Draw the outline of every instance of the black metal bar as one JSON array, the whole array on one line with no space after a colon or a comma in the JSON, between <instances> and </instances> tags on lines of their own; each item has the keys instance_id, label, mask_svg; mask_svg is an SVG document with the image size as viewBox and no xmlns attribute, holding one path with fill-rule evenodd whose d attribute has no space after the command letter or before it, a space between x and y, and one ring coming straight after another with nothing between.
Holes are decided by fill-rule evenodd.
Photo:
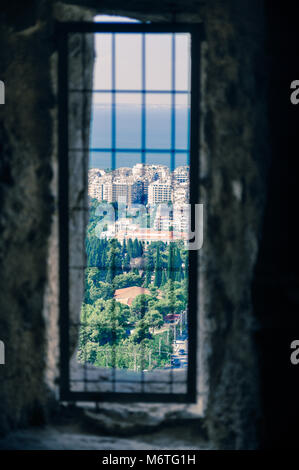
<instances>
[{"instance_id":1,"label":"black metal bar","mask_svg":"<svg viewBox=\"0 0 299 470\"><path fill-rule=\"evenodd\" d=\"M142 118L141 127L141 155L142 163L146 163L146 153L145 155L146 147L146 96L144 92L142 95L142 113L141 120ZM144 33L142 35L142 53L141 51L142 57L142 89L146 91L146 37Z\"/></svg>"},{"instance_id":2,"label":"black metal bar","mask_svg":"<svg viewBox=\"0 0 299 470\"><path fill-rule=\"evenodd\" d=\"M111 104L112 108L111 117L111 150L110 148L112 161L111 162L111 169L115 171L115 167L116 161L115 162L116 154L116 102L116 98L114 93L111 98L112 98L112 102ZM115 89L116 81L116 72L115 68L116 64L116 59L115 55L116 51L115 37L115 33L113 33L112 36L112 56L111 60L112 64L112 88Z\"/></svg>"},{"instance_id":3,"label":"black metal bar","mask_svg":"<svg viewBox=\"0 0 299 470\"><path fill-rule=\"evenodd\" d=\"M194 32L191 37L191 111L190 134L190 202L192 207L199 202L199 187L198 183L199 179L199 153L200 143L199 136L200 132L199 121L200 81L200 35ZM193 397L194 403L196 400L197 378L197 336L198 294L198 252L192 249L189 253L189 287L188 312L188 393Z\"/></svg>"},{"instance_id":4,"label":"black metal bar","mask_svg":"<svg viewBox=\"0 0 299 470\"><path fill-rule=\"evenodd\" d=\"M59 293L60 315L59 319L60 329L60 392L62 396L69 392L69 225L69 199L68 180L69 176L68 159L68 60L67 35L61 31L59 35L58 84L59 84L58 93L59 109L58 114L59 124L59 140L58 144L59 166L59 289Z\"/></svg>"},{"instance_id":5,"label":"black metal bar","mask_svg":"<svg viewBox=\"0 0 299 470\"><path fill-rule=\"evenodd\" d=\"M149 384L166 385L170 385L172 381L165 381L149 380L145 380L145 385ZM142 383L135 380L118 379L117 382L118 383L134 384L139 385ZM87 378L86 383L90 383L92 384L99 383L99 379L88 379ZM84 381L81 379L72 379L71 378L70 383L81 383ZM176 386L177 384L182 385L186 385L186 380L182 381L177 381L175 382ZM103 378L103 383L108 384L112 384L112 381L105 378L104 380ZM168 372L168 369L165 369L165 372Z\"/></svg>"},{"instance_id":6,"label":"black metal bar","mask_svg":"<svg viewBox=\"0 0 299 470\"><path fill-rule=\"evenodd\" d=\"M176 119L175 112L175 96L172 92L171 97L171 160L170 167L171 173L175 168L175 117ZM171 40L171 91L175 90L176 81L175 78L175 66L176 60L175 39L175 35L176 34L172 33ZM174 380L173 373L173 365L170 356L170 378L171 386L170 390L173 394L173 384ZM170 262L170 272L172 272L174 258L173 255L172 245L170 243L169 248ZM174 307L172 304L171 309L171 313L174 314ZM172 186L173 184L173 172L172 174ZM172 343L172 353L173 351L173 341ZM171 287L173 292L173 284ZM171 233L173 237L173 232L171 232Z\"/></svg>"},{"instance_id":7,"label":"black metal bar","mask_svg":"<svg viewBox=\"0 0 299 470\"><path fill-rule=\"evenodd\" d=\"M188 33L196 33L199 35L199 39L204 39L204 32L203 23L152 23L148 24L142 23L137 24L129 23L130 24L122 23L107 23L85 22L57 22L56 27L57 31L62 31L72 33L84 32L87 33L111 33L116 32L120 34L125 33L147 33L147 32L160 34L163 33L173 33L177 32Z\"/></svg>"},{"instance_id":8,"label":"black metal bar","mask_svg":"<svg viewBox=\"0 0 299 470\"><path fill-rule=\"evenodd\" d=\"M85 86L85 78L86 56L86 50L85 35L83 32L81 35L81 42L82 46L81 51L81 68L82 72L81 79L83 86ZM82 142L84 146L89 143L86 142L85 129L87 128L86 123L86 101L87 97L86 94L83 94L82 99L83 99L82 106L82 113L81 117L82 119ZM84 191L85 193L86 183L88 176L86 170L86 157L85 152L83 153L82 164L83 184ZM86 345L84 348L84 362L83 366L84 374L84 390L87 391L87 370L86 349ZM88 213L84 210L83 217L83 226L87 227L88 221ZM83 290L85 286L85 275L84 268L82 268L82 274ZM82 242L83 246L82 245L83 254L85 251L85 241L83 238ZM84 320L86 320L86 312L85 314ZM84 338L84 343L86 340ZM84 333L85 336L85 330Z\"/></svg>"},{"instance_id":9,"label":"black metal bar","mask_svg":"<svg viewBox=\"0 0 299 470\"><path fill-rule=\"evenodd\" d=\"M112 99L112 110L111 117L112 121L111 126L111 160L112 158L111 165L112 172L116 167L116 127L116 95L112 93L111 101ZM112 381L113 391L115 394L116 386L116 347L115 343L116 337L115 309L113 307L112 318ZM112 89L116 89L116 38L115 36L116 32L113 32L112 37L112 55L111 60L112 64Z\"/></svg>"},{"instance_id":10,"label":"black metal bar","mask_svg":"<svg viewBox=\"0 0 299 470\"><path fill-rule=\"evenodd\" d=\"M136 402L140 401L148 403L194 403L193 395L186 393L150 393L146 392L142 393L131 393L109 392L87 392L69 391L61 394L61 401L95 401L118 402Z\"/></svg>"},{"instance_id":11,"label":"black metal bar","mask_svg":"<svg viewBox=\"0 0 299 470\"><path fill-rule=\"evenodd\" d=\"M141 127L141 163L146 164L146 155L145 151L146 147L146 97L145 93L142 93L142 111L141 120L142 118ZM146 37L145 33L142 33L142 50L141 52L142 56L141 58L142 62L141 67L142 65L142 89L146 91ZM144 394L144 346L142 341L141 343L141 390ZM141 314L142 326L144 321L145 309L142 305Z\"/></svg>"},{"instance_id":12,"label":"black metal bar","mask_svg":"<svg viewBox=\"0 0 299 470\"><path fill-rule=\"evenodd\" d=\"M83 151L96 152L104 152L109 153L109 152L130 153L142 153L142 148L91 148L87 149L77 148L70 148L69 151L80 151L85 152ZM168 153L170 154L172 150L171 149L159 149L147 148L149 149L144 149L146 153ZM189 153L189 149L175 149L175 153Z\"/></svg>"},{"instance_id":13,"label":"black metal bar","mask_svg":"<svg viewBox=\"0 0 299 470\"><path fill-rule=\"evenodd\" d=\"M188 94L191 92L188 90L148 90L144 89L136 90L131 89L127 90L121 89L69 89L70 94L71 93L111 93L109 94L117 93L121 93L130 94L128 93L137 94Z\"/></svg>"},{"instance_id":14,"label":"black metal bar","mask_svg":"<svg viewBox=\"0 0 299 470\"><path fill-rule=\"evenodd\" d=\"M70 265L69 267L70 271L71 269L76 270L87 269L87 268L100 270L104 271L108 271L108 268L105 266L88 266L90 265L80 266ZM174 267L172 267L170 268L171 272L178 272L181 270L178 266L178 268ZM157 271L161 271L161 272L165 269L161 267L162 268L157 269ZM79 210L81 210L80 208Z\"/></svg>"},{"instance_id":15,"label":"black metal bar","mask_svg":"<svg viewBox=\"0 0 299 470\"><path fill-rule=\"evenodd\" d=\"M171 169L172 173L175 168L175 154L176 134L176 128L175 130L176 122L175 99L174 93L171 94ZM172 91L175 90L176 82L175 72L176 56L175 39L175 35L173 32L172 36L171 49L171 85Z\"/></svg>"}]
</instances>

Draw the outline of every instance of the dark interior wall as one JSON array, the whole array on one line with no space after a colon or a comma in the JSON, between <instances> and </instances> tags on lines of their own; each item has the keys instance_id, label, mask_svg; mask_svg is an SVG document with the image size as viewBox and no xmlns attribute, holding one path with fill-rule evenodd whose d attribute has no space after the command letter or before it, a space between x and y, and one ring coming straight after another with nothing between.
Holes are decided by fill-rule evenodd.
<instances>
[{"instance_id":1,"label":"dark interior wall","mask_svg":"<svg viewBox=\"0 0 299 470\"><path fill-rule=\"evenodd\" d=\"M299 338L299 329L298 314L299 310L298 245L299 240L297 214L298 188L298 107L290 103L290 83L299 78L298 47L299 42L298 15L295 2L287 2L283 5L266 1L267 23L267 37L266 50L268 59L269 75L268 111L270 129L269 147L271 152L270 184L263 226L263 233L252 291L256 315L260 326L255 337L258 354L263 416L261 429L262 433L262 446L266 448L298 448L298 420L299 414L298 399L299 381L298 366L292 365L290 359L292 341Z\"/></svg>"},{"instance_id":2,"label":"dark interior wall","mask_svg":"<svg viewBox=\"0 0 299 470\"><path fill-rule=\"evenodd\" d=\"M257 256L260 250L259 271L273 258L277 246L268 242L276 226L274 188L268 195L268 169L272 154L276 155L276 173L270 173L270 182L276 183L289 123L285 122L283 137L270 104L281 83L283 72L278 64L283 58L290 37L285 39L285 47L276 51L276 45L280 43L280 31L277 27L278 18L266 3L258 0L160 1L127 1L125 8L122 1L75 0L69 3L95 8L94 12L112 13L170 21L176 11L176 21L205 21L206 40L203 46L202 119L202 146L201 159L202 173L201 200L205 205L205 234L202 252L201 339L202 358L208 395L205 419L210 437L218 448L255 448L261 444L261 423L266 417L273 426L273 410L267 401L274 379L265 354L273 331L269 329L267 338L255 334L256 328L263 325L261 318L269 309L269 296L265 298L263 288L254 289L255 308L252 303L251 288ZM55 230L57 189L55 176L57 163L57 108L55 74L57 59L53 19L87 19L91 14L78 8L47 1L27 2L22 15L12 0L3 9L1 25L0 77L6 84L6 104L0 107L1 119L1 160L0 193L2 209L1 222L2 234L0 242L1 278L0 337L6 344L7 364L0 369L0 431L6 431L12 427L43 419L49 409L49 398L54 396L57 367L57 238ZM267 214L262 245L262 225L267 198ZM269 90L270 77L275 68L276 80ZM267 313L267 322L271 327L272 317ZM268 446L274 437L270 432ZM267 253L267 259L262 258L264 249ZM287 182L286 166L284 173Z\"/></svg>"}]
</instances>

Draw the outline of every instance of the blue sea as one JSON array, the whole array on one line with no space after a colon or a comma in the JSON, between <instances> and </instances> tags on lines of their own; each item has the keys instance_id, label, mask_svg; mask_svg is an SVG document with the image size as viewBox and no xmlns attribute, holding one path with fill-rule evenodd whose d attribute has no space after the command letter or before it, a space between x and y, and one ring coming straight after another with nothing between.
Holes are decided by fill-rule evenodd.
<instances>
[{"instance_id":1,"label":"blue sea","mask_svg":"<svg viewBox=\"0 0 299 470\"><path fill-rule=\"evenodd\" d=\"M115 153L115 168L122 167L132 167L137 163L141 163L141 136L142 130L141 125L142 121L141 108L136 105L120 105L116 107L116 148L120 150ZM153 164L162 164L171 168L171 156L170 152L171 144L171 108L164 106L159 107L155 106L148 106L146 110L146 149L155 151L145 153L146 163ZM182 152L175 152L175 156L174 167L189 164L189 127L190 111L188 107L175 107L175 148ZM111 123L111 108L103 106L93 106L91 138L91 147L108 149L112 146ZM111 152L107 151L102 152L92 151L90 155L90 168L112 169L112 157ZM125 149L131 149L126 152Z\"/></svg>"}]
</instances>

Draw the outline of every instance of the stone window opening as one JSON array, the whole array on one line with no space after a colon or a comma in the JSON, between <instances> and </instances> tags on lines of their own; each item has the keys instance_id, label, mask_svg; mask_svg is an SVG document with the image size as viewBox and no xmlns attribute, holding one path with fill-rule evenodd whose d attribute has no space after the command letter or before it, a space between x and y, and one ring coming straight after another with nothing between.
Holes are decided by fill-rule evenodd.
<instances>
[{"instance_id":1,"label":"stone window opening","mask_svg":"<svg viewBox=\"0 0 299 470\"><path fill-rule=\"evenodd\" d=\"M86 152L89 140L89 121L88 116L91 110L91 95L87 94L80 96L79 92L69 99L68 113L70 126L68 137L70 141L69 146L75 149L78 144L83 148L83 152L70 151L71 161L69 187L69 198L72 211L69 229L73 236L75 229L76 233L70 247L70 255L75 263L84 265L85 254L81 248L84 244L83 240L87 223L87 218L78 217L80 210L86 206L87 196L87 188L88 156ZM72 73L70 85L74 90L79 90L82 86L87 89L91 88L93 70L92 66L93 60L93 34L85 34L75 33L70 36L69 47L70 52L68 66ZM165 416L169 414L176 414L183 419L187 416L195 418L202 416L203 406L202 398L203 394L199 391L196 398L191 400L196 402L192 405L184 404L179 405L174 403L169 405L138 404L138 395L136 394L135 406L150 410L155 414L159 409L159 413ZM70 277L70 313L76 324L78 316L78 307L81 303L79 299L83 297L82 284L82 279L77 271L74 278ZM75 328L68 338L69 349L74 350L77 345L77 337L78 333ZM105 399L101 403L95 402L96 409L102 409L106 406ZM119 405L115 405L130 410L130 405ZM77 53L79 48L84 49L84 54ZM83 177L79 183L78 176L80 172ZM76 402L85 401L79 398ZM86 367L82 373L86 375ZM197 375L196 382L200 381ZM61 340L64 341L63 332ZM163 399L154 401L164 401Z\"/></svg>"}]
</instances>

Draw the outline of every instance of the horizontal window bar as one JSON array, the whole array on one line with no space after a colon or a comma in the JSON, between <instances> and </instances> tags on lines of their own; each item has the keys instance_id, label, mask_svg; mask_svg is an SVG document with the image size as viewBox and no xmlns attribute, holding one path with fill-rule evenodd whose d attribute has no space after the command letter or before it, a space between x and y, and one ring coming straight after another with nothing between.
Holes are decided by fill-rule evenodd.
<instances>
[{"instance_id":1,"label":"horizontal window bar","mask_svg":"<svg viewBox=\"0 0 299 470\"><path fill-rule=\"evenodd\" d=\"M149 403L154 402L163 402L196 403L196 396L194 392L190 393L162 393L154 393L142 392L138 393L134 392L130 393L126 392L90 392L86 391L78 392L62 389L60 396L61 400L72 401L102 401L117 402L122 401L136 402L140 401Z\"/></svg>"},{"instance_id":2,"label":"horizontal window bar","mask_svg":"<svg viewBox=\"0 0 299 470\"><path fill-rule=\"evenodd\" d=\"M149 148L151 149L144 148L146 149L136 148L82 148L69 148L70 153L71 152L77 151L86 152L109 152L130 153L139 153L143 152L150 153L190 153L189 149L157 149Z\"/></svg>"},{"instance_id":3,"label":"horizontal window bar","mask_svg":"<svg viewBox=\"0 0 299 470\"><path fill-rule=\"evenodd\" d=\"M185 33L199 33L201 39L205 38L204 37L203 23L165 23L161 24L155 23L140 23L136 24L128 23L107 23L85 22L56 22L56 28L58 32L67 33L114 33L155 33L159 34L164 33L174 33L178 32Z\"/></svg>"},{"instance_id":4,"label":"horizontal window bar","mask_svg":"<svg viewBox=\"0 0 299 470\"><path fill-rule=\"evenodd\" d=\"M84 379L70 379L70 383L78 383L83 385L87 383L96 384L102 383L106 385L111 384L114 382L112 380L102 379L103 378L95 380L97 379L92 380L90 379L82 380ZM149 380L145 380L143 383L144 385L153 384L169 386L170 385L186 385L188 381L167 381ZM138 380L128 380L124 379L120 380L118 379L117 378L116 383L134 384L138 385L142 384L141 380L137 381ZM170 368L168 369L163 369L167 372L169 372ZM112 369L107 367L106 369L110 370ZM132 370L129 371L132 372ZM140 373L140 371L137 372Z\"/></svg>"},{"instance_id":5,"label":"horizontal window bar","mask_svg":"<svg viewBox=\"0 0 299 470\"><path fill-rule=\"evenodd\" d=\"M133 93L148 94L146 93L155 94L191 94L190 90L150 90L152 89L147 90L147 89L134 90L128 89L130 90L122 89L69 89L69 92L79 92L100 93Z\"/></svg>"},{"instance_id":6,"label":"horizontal window bar","mask_svg":"<svg viewBox=\"0 0 299 470\"><path fill-rule=\"evenodd\" d=\"M106 271L106 273L109 269L109 267L107 266L91 266L86 265L82 266L70 266L69 269L72 270L79 271L77 270L96 269L102 271ZM155 272L162 272L166 270L167 270L173 273L176 272L181 272L183 267L179 266L172 266L169 268L162 268L164 267L159 268L147 269L145 266L143 269L144 271ZM173 241L179 241L184 239L173 239ZM113 271L114 272L118 271L116 267ZM162 240L157 240L162 242L164 241ZM111 239L113 239L112 236ZM172 240L167 240L170 241Z\"/></svg>"}]
</instances>

